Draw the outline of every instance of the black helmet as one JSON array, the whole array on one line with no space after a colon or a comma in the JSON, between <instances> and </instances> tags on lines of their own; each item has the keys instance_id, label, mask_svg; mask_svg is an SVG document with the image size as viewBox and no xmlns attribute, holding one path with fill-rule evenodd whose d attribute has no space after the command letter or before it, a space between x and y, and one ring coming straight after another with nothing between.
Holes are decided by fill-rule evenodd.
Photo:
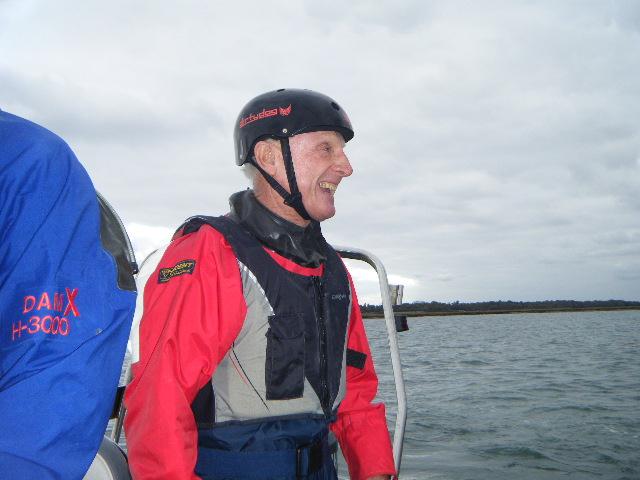
<instances>
[{"instance_id":1,"label":"black helmet","mask_svg":"<svg viewBox=\"0 0 640 480\"><path fill-rule=\"evenodd\" d=\"M255 166L269 184L284 200L285 204L295 209L302 218L309 220L311 219L303 204L302 198L298 188L288 139L294 135L316 131L335 131L341 134L347 143L354 135L350 120L342 108L328 96L307 89L278 89L255 97L241 110L234 129L236 161L238 166L248 162ZM252 155L252 149L256 143L265 138L275 138L280 139L289 188L289 192L257 164Z\"/></svg>"},{"instance_id":2,"label":"black helmet","mask_svg":"<svg viewBox=\"0 0 640 480\"><path fill-rule=\"evenodd\" d=\"M354 134L350 121L345 111L332 99L324 94L304 89L280 89L259 95L247 103L241 111L235 124L234 133L236 160L237 165L242 165L248 161L254 145L260 140L268 137L282 139L306 132L332 130L341 133L346 143L352 139Z\"/></svg>"}]
</instances>

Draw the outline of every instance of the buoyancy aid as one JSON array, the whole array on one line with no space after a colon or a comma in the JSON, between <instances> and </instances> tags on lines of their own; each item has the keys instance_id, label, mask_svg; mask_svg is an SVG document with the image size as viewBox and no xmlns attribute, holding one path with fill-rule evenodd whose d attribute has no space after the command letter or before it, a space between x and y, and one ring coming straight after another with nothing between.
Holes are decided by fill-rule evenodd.
<instances>
[{"instance_id":1,"label":"buoyancy aid","mask_svg":"<svg viewBox=\"0 0 640 480\"><path fill-rule=\"evenodd\" d=\"M241 332L213 375L211 382L200 391L192 405L199 431L199 451L196 472L204 478L335 478L327 446L328 425L333 419L346 390L346 339L352 295L346 270L340 258L321 236L319 241L325 258L324 263L316 269L307 269L311 274L290 271L279 264L260 241L239 224L227 217L193 217L181 229L183 235L196 231L207 223L224 236L236 255L241 275L244 296L248 310Z\"/></svg>"}]
</instances>

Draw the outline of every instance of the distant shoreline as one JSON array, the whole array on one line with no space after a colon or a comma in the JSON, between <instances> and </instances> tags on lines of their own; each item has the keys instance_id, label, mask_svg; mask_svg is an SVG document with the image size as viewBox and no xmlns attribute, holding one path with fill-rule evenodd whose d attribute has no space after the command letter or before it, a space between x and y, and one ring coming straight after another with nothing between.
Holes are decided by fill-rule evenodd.
<instances>
[{"instance_id":1,"label":"distant shoreline","mask_svg":"<svg viewBox=\"0 0 640 480\"><path fill-rule=\"evenodd\" d=\"M456 311L396 311L395 314L410 317L445 316L476 315L503 314L536 313L571 312L602 311L631 310L640 310L640 306L604 306L598 307L595 306L591 307L576 307L546 308L536 308L492 310ZM363 318L367 319L384 318L383 312L363 312Z\"/></svg>"}]
</instances>

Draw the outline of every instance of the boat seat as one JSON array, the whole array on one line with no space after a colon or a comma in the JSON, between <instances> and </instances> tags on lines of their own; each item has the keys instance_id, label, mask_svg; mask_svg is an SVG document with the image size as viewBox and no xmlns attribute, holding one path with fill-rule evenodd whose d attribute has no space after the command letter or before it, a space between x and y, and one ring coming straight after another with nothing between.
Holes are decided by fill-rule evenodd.
<instances>
[{"instance_id":1,"label":"boat seat","mask_svg":"<svg viewBox=\"0 0 640 480\"><path fill-rule=\"evenodd\" d=\"M99 450L89 469L85 475L83 480L131 480L131 476L129 470L126 456L122 449L115 443L107 437L104 437Z\"/></svg>"}]
</instances>

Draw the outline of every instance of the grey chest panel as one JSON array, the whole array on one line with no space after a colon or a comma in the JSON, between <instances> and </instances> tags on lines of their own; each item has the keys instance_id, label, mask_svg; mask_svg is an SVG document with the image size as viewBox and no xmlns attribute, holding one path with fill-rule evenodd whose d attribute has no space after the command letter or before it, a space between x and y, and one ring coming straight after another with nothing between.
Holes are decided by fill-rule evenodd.
<instances>
[{"instance_id":1,"label":"grey chest panel","mask_svg":"<svg viewBox=\"0 0 640 480\"><path fill-rule=\"evenodd\" d=\"M323 408L317 395L305 377L302 396L283 400L267 400L266 370L267 358L267 335L269 328L269 317L273 316L274 311L257 279L247 267L238 261L239 264L247 310L246 318L241 331L233 345L218 367L212 381L215 398L215 416L217 424L234 420L247 420L267 417L293 415L307 413L323 415ZM336 398L336 407L343 398ZM345 397L343 387L341 396Z\"/></svg>"}]
</instances>

